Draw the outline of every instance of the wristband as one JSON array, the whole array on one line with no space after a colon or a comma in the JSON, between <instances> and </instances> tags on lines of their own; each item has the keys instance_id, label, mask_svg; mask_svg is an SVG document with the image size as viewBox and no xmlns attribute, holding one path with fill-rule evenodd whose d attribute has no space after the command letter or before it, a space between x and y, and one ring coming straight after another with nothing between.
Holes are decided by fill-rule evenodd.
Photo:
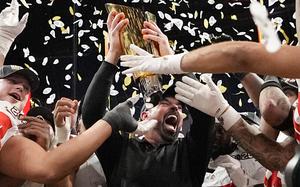
<instances>
[{"instance_id":1,"label":"wristband","mask_svg":"<svg viewBox=\"0 0 300 187\"><path fill-rule=\"evenodd\" d=\"M65 142L68 141L71 133L70 124L70 118L68 117L65 118L66 122L64 126L60 127L55 126L55 130L57 139L57 143L60 144Z\"/></svg>"},{"instance_id":2,"label":"wristband","mask_svg":"<svg viewBox=\"0 0 300 187\"><path fill-rule=\"evenodd\" d=\"M172 63L164 63L163 65L165 64L165 68L170 70L171 73L178 74L185 73L181 68L181 64L183 56L188 53L181 53L179 54L166 56L162 57L165 60L169 62L170 62Z\"/></svg>"},{"instance_id":3,"label":"wristband","mask_svg":"<svg viewBox=\"0 0 300 187\"><path fill-rule=\"evenodd\" d=\"M223 113L224 114L221 114L218 118L218 119L221 123L223 127L226 131L230 129L240 118L241 120L241 117L239 113L231 106L228 106Z\"/></svg>"}]
</instances>

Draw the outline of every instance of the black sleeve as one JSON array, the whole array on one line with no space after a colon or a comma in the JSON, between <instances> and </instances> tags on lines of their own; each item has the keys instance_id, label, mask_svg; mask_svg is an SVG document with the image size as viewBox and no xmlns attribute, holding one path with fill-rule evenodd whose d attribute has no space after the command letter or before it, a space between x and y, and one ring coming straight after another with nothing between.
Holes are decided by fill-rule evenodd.
<instances>
[{"instance_id":1,"label":"black sleeve","mask_svg":"<svg viewBox=\"0 0 300 187\"><path fill-rule=\"evenodd\" d=\"M83 101L82 106L82 119L84 124L86 128L88 128L93 125L96 121L102 118L105 113L108 97L110 93L110 88L112 84L114 76L118 70L116 66L105 61L103 61L100 67L94 76L88 88Z\"/></svg>"},{"instance_id":2,"label":"black sleeve","mask_svg":"<svg viewBox=\"0 0 300 187\"><path fill-rule=\"evenodd\" d=\"M189 111L192 117L193 122L190 128L190 132L188 134L188 145L190 165L191 167L192 178L198 178L202 184L204 178L211 155L212 147L214 142L215 136L215 118L212 117L196 109L189 107Z\"/></svg>"}]
</instances>

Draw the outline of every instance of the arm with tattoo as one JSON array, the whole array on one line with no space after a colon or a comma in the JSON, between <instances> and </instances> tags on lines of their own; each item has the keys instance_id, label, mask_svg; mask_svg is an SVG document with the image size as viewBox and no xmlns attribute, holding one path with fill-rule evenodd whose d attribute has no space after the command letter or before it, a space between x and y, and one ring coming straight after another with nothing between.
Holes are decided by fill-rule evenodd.
<instances>
[{"instance_id":1,"label":"arm with tattoo","mask_svg":"<svg viewBox=\"0 0 300 187\"><path fill-rule=\"evenodd\" d=\"M295 153L295 147L297 144L295 140L292 137L288 138L281 144L270 139L262 133L256 128L247 124L244 120L239 120L233 127L228 130L228 132L239 144L242 147L256 159L264 166L270 170L283 170L288 162L292 157Z\"/></svg>"}]
</instances>

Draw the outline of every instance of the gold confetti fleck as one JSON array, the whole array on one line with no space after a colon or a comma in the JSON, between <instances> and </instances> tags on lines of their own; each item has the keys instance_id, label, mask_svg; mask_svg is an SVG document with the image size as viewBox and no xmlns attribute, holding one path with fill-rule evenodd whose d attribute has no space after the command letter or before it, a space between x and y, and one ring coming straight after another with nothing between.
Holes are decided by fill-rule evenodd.
<instances>
[{"instance_id":1,"label":"gold confetti fleck","mask_svg":"<svg viewBox=\"0 0 300 187\"><path fill-rule=\"evenodd\" d=\"M204 19L204 23L203 23L205 28L207 29L209 24L208 20L206 19Z\"/></svg>"},{"instance_id":2,"label":"gold confetti fleck","mask_svg":"<svg viewBox=\"0 0 300 187\"><path fill-rule=\"evenodd\" d=\"M122 87L125 92L127 89L127 88L123 83Z\"/></svg>"},{"instance_id":3,"label":"gold confetti fleck","mask_svg":"<svg viewBox=\"0 0 300 187\"><path fill-rule=\"evenodd\" d=\"M231 19L234 20L238 20L237 16L235 15L231 15Z\"/></svg>"},{"instance_id":4,"label":"gold confetti fleck","mask_svg":"<svg viewBox=\"0 0 300 187\"><path fill-rule=\"evenodd\" d=\"M221 85L219 86L218 86L221 92L221 93L225 93L227 89L228 88L222 85Z\"/></svg>"},{"instance_id":5,"label":"gold confetti fleck","mask_svg":"<svg viewBox=\"0 0 300 187\"><path fill-rule=\"evenodd\" d=\"M219 12L221 13L221 19L224 19L224 13L223 12Z\"/></svg>"},{"instance_id":6,"label":"gold confetti fleck","mask_svg":"<svg viewBox=\"0 0 300 187\"><path fill-rule=\"evenodd\" d=\"M72 6L70 6L69 9L70 14L73 16L74 15L74 11Z\"/></svg>"},{"instance_id":7,"label":"gold confetti fleck","mask_svg":"<svg viewBox=\"0 0 300 187\"><path fill-rule=\"evenodd\" d=\"M51 19L54 21L57 21L61 19L61 17L59 16L55 16Z\"/></svg>"},{"instance_id":8,"label":"gold confetti fleck","mask_svg":"<svg viewBox=\"0 0 300 187\"><path fill-rule=\"evenodd\" d=\"M82 81L82 78L78 72L77 74L77 79L80 81Z\"/></svg>"},{"instance_id":9,"label":"gold confetti fleck","mask_svg":"<svg viewBox=\"0 0 300 187\"><path fill-rule=\"evenodd\" d=\"M195 11L194 14L194 19L196 19L197 18L199 14L198 15L198 11Z\"/></svg>"},{"instance_id":10,"label":"gold confetti fleck","mask_svg":"<svg viewBox=\"0 0 300 187\"><path fill-rule=\"evenodd\" d=\"M242 107L243 105L242 101L243 100L239 99L239 106Z\"/></svg>"},{"instance_id":11,"label":"gold confetti fleck","mask_svg":"<svg viewBox=\"0 0 300 187\"><path fill-rule=\"evenodd\" d=\"M163 85L162 86L163 90L165 90L169 88L171 86L167 84Z\"/></svg>"},{"instance_id":12,"label":"gold confetti fleck","mask_svg":"<svg viewBox=\"0 0 300 187\"><path fill-rule=\"evenodd\" d=\"M125 86L129 86L130 85L132 81L131 77L126 76L124 80L124 84Z\"/></svg>"}]
</instances>

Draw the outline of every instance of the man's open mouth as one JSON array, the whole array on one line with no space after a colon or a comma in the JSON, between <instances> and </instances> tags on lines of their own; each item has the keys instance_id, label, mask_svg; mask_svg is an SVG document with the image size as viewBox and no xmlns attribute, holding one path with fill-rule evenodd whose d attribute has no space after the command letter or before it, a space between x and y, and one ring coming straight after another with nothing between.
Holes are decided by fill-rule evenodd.
<instances>
[{"instance_id":1,"label":"man's open mouth","mask_svg":"<svg viewBox=\"0 0 300 187\"><path fill-rule=\"evenodd\" d=\"M172 130L176 131L176 129L178 125L179 119L177 115L173 114L169 114L165 119L165 123L170 129L170 126Z\"/></svg>"},{"instance_id":2,"label":"man's open mouth","mask_svg":"<svg viewBox=\"0 0 300 187\"><path fill-rule=\"evenodd\" d=\"M21 101L21 96L19 94L15 93L10 93L8 94L16 100L19 101Z\"/></svg>"}]
</instances>

